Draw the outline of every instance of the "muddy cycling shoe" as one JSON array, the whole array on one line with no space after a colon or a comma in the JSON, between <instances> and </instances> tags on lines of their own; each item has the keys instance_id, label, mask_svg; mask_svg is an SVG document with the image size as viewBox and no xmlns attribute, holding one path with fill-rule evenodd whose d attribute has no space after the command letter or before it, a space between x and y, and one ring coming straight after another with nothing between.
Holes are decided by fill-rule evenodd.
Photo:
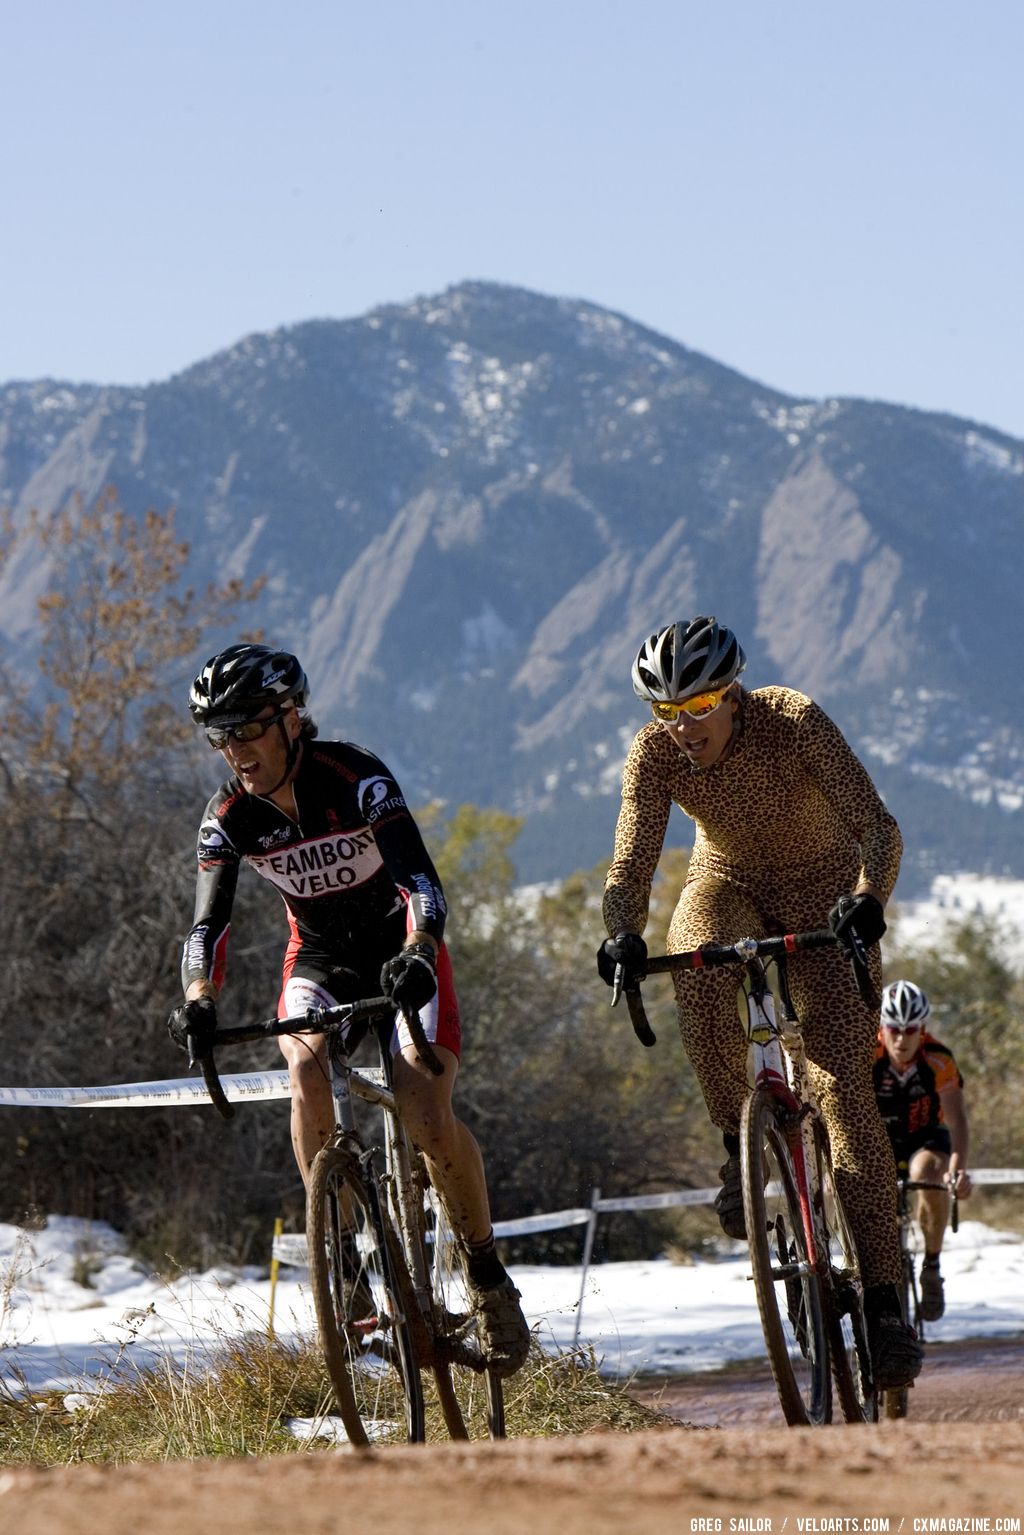
<instances>
[{"instance_id":1,"label":"muddy cycling shoe","mask_svg":"<svg viewBox=\"0 0 1024 1535\"><path fill-rule=\"evenodd\" d=\"M719 1175L722 1180L722 1187L713 1202L722 1229L727 1236L737 1240L747 1240L743 1202L740 1159L739 1153L729 1154L727 1162L721 1167Z\"/></svg>"},{"instance_id":2,"label":"muddy cycling shoe","mask_svg":"<svg viewBox=\"0 0 1024 1535\"><path fill-rule=\"evenodd\" d=\"M874 1373L874 1382L877 1390L893 1390L910 1386L921 1370L923 1362L923 1348L913 1328L904 1323L900 1316L888 1312L868 1317L868 1338Z\"/></svg>"},{"instance_id":3,"label":"muddy cycling shoe","mask_svg":"<svg viewBox=\"0 0 1024 1535\"><path fill-rule=\"evenodd\" d=\"M486 1288L470 1283L469 1289L482 1350L489 1368L497 1377L507 1377L519 1370L527 1358L531 1334L520 1305L520 1293L508 1276L498 1284Z\"/></svg>"},{"instance_id":4,"label":"muddy cycling shoe","mask_svg":"<svg viewBox=\"0 0 1024 1535\"><path fill-rule=\"evenodd\" d=\"M945 1308L943 1279L940 1271L938 1258L933 1261L925 1260L921 1270L920 1301L920 1316L925 1321L936 1321L942 1317Z\"/></svg>"}]
</instances>

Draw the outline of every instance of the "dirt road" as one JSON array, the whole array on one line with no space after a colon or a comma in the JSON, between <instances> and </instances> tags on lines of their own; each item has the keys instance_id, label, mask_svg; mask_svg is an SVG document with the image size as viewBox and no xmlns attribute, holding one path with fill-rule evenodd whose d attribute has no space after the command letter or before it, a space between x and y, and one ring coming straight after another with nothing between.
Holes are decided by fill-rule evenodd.
<instances>
[{"instance_id":1,"label":"dirt road","mask_svg":"<svg viewBox=\"0 0 1024 1535\"><path fill-rule=\"evenodd\" d=\"M994 1422L1024 1419L1024 1340L982 1340L942 1345L928 1344L926 1367L912 1391L909 1412L915 1422ZM667 1383L653 1382L636 1386L631 1394L694 1426L724 1428L762 1424L766 1426L780 1423L779 1405L768 1362L706 1375L693 1375Z\"/></svg>"},{"instance_id":2,"label":"dirt road","mask_svg":"<svg viewBox=\"0 0 1024 1535\"><path fill-rule=\"evenodd\" d=\"M914 1419L868 1427L786 1430L764 1380L735 1378L666 1388L663 1403L682 1415L735 1426L674 1426L633 1435L597 1434L575 1439L521 1440L506 1444L394 1449L363 1456L344 1451L270 1460L0 1472L0 1529L7 1535L216 1535L224 1528L287 1535L567 1535L689 1535L695 1531L755 1531L778 1535L823 1535L835 1531L880 1531L900 1535L939 1531L1020 1531L1024 1485L1024 1343L935 1350L913 1400Z\"/></svg>"}]
</instances>

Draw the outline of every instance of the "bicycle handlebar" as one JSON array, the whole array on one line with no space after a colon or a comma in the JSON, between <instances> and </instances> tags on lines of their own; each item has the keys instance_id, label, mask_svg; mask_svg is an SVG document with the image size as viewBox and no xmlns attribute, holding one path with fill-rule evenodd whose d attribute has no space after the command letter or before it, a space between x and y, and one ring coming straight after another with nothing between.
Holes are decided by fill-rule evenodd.
<instances>
[{"instance_id":1,"label":"bicycle handlebar","mask_svg":"<svg viewBox=\"0 0 1024 1535\"><path fill-rule=\"evenodd\" d=\"M215 1046L232 1045L288 1035L326 1033L332 1024L341 1024L393 1016L396 1010L393 1002L384 995L341 1004L328 1008L310 1008L303 1015L281 1019L275 1018L255 1024L218 1029L212 1039L210 1051L198 1060L211 1099L220 1116L227 1120L234 1116L234 1106L226 1099L212 1052ZM434 1076L442 1075L445 1069L426 1037L418 1014L402 1009L417 1056Z\"/></svg>"},{"instance_id":2,"label":"bicycle handlebar","mask_svg":"<svg viewBox=\"0 0 1024 1535\"><path fill-rule=\"evenodd\" d=\"M621 995L625 995L634 1031L642 1044L649 1048L656 1043L656 1037L647 1019L640 991L640 982L651 974L682 970L698 970L720 966L745 964L754 959L779 959L798 951L837 946L837 939L830 929L820 929L759 939L743 938L730 945L708 944L691 951L647 958L641 971L626 981L624 966L616 966L611 1006L616 1006ZM867 965L857 954L850 954L850 959L861 998L872 1011L879 1007L880 1000L872 985Z\"/></svg>"},{"instance_id":3,"label":"bicycle handlebar","mask_svg":"<svg viewBox=\"0 0 1024 1535\"><path fill-rule=\"evenodd\" d=\"M951 1180L940 1182L929 1180L913 1180L903 1177L898 1180L902 1189L907 1192L922 1190L942 1191L950 1195L950 1223L951 1229L954 1234L958 1231L959 1216L958 1212L959 1198L956 1185L956 1180L959 1176L959 1171Z\"/></svg>"},{"instance_id":4,"label":"bicycle handlebar","mask_svg":"<svg viewBox=\"0 0 1024 1535\"><path fill-rule=\"evenodd\" d=\"M220 1116L226 1120L233 1118L235 1111L233 1104L228 1100L222 1086L211 1050L198 1060L210 1099Z\"/></svg>"}]
</instances>

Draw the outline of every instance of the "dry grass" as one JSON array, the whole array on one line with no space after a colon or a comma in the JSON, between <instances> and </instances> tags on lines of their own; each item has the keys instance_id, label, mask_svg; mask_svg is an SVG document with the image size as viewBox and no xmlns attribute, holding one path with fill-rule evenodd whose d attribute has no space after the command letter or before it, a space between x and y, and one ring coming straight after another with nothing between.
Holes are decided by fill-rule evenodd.
<instances>
[{"instance_id":1,"label":"dry grass","mask_svg":"<svg viewBox=\"0 0 1024 1535\"><path fill-rule=\"evenodd\" d=\"M223 1342L214 1352L181 1364L169 1358L140 1368L124 1352L112 1360L102 1390L85 1397L58 1391L34 1396L7 1388L0 1395L0 1464L60 1465L83 1462L112 1463L190 1458L306 1453L334 1440L328 1420L333 1412L333 1398L317 1347L310 1343L290 1344L251 1334ZM670 1421L602 1379L588 1350L549 1356L536 1347L524 1369L505 1386L508 1436L542 1436L576 1434L598 1429L630 1431ZM324 1425L324 1436L298 1439L287 1427L291 1418L320 1420ZM446 1437L438 1410L431 1405L428 1390L428 1438L439 1441ZM17 1371L7 1356L5 1374L17 1381Z\"/></svg>"},{"instance_id":2,"label":"dry grass","mask_svg":"<svg viewBox=\"0 0 1024 1535\"><path fill-rule=\"evenodd\" d=\"M81 1462L123 1462L230 1455L239 1456L294 1452L304 1447L285 1427L290 1417L323 1417L330 1409L332 1398L316 1352L308 1347L271 1342L256 1334L222 1343L214 1353L180 1363L170 1357L139 1367L125 1352L113 1358L100 1390L93 1393L52 1392L34 1396L7 1390L0 1399L0 1462L48 1465Z\"/></svg>"}]
</instances>

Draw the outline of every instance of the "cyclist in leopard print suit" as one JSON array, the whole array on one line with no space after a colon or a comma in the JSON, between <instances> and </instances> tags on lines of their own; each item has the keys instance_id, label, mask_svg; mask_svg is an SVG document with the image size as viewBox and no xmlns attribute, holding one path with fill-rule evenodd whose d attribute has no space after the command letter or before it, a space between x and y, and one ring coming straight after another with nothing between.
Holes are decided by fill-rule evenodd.
<instances>
[{"instance_id":1,"label":"cyclist in leopard print suit","mask_svg":"<svg viewBox=\"0 0 1024 1535\"><path fill-rule=\"evenodd\" d=\"M900 1269L894 1161L874 1097L872 1071L880 1016L864 1004L852 982L846 951L856 943L867 955L876 991L882 982L878 939L886 927L882 913L896 880L903 846L899 828L839 729L809 697L778 685L747 692L737 680L746 662L735 636L710 617L663 629L644 644L633 667L634 688L657 716L636 735L626 761L613 860L606 881L603 914L609 937L598 954L599 972L610 982L617 962L642 971L650 892L673 802L695 821L696 831L687 877L666 937L669 951L832 924L843 947L792 955L788 964L791 994L803 1028L811 1076L829 1130L839 1183L860 1255L880 1386L903 1385L920 1370L921 1348L901 1319L897 1287ZM739 1116L747 1085L746 1043L737 1024L737 981L734 971L674 972L679 1028L713 1122L723 1131L727 1157L716 1207L726 1233L745 1238L739 1175Z\"/></svg>"}]
</instances>

